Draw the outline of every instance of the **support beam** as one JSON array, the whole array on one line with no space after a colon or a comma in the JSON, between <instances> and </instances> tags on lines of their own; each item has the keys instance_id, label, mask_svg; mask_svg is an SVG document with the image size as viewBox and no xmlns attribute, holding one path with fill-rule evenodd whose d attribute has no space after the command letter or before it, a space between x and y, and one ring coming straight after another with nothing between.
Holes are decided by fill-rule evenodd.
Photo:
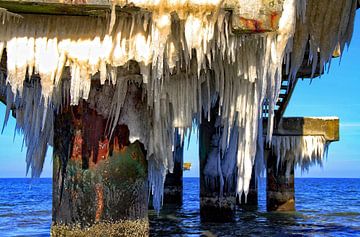
<instances>
[{"instance_id":1,"label":"support beam","mask_svg":"<svg viewBox=\"0 0 360 237\"><path fill-rule=\"evenodd\" d=\"M339 141L339 117L283 117L280 121L274 131L273 135L286 136L324 136L325 139L330 142L335 141Z\"/></svg>"},{"instance_id":2,"label":"support beam","mask_svg":"<svg viewBox=\"0 0 360 237\"><path fill-rule=\"evenodd\" d=\"M89 104L84 101L77 106L65 106L60 114L56 115L54 134L53 201L53 223L51 232L52 236L148 236L148 189L146 151L140 141L130 142L129 137L132 133L133 126L141 127L136 116L135 109L131 111L127 110L127 114L136 124L125 123L126 119L119 118L124 123L116 126L112 138L108 137L106 131L107 120L102 117L95 109L90 108ZM146 108L146 102L142 102L142 89L134 84L129 84L124 105L124 109L133 104L138 109L142 107Z\"/></svg>"},{"instance_id":3,"label":"support beam","mask_svg":"<svg viewBox=\"0 0 360 237\"><path fill-rule=\"evenodd\" d=\"M173 173L168 173L166 176L164 187L164 205L169 204L182 205L183 189L183 144L181 144L180 137L177 133L175 136L175 151L173 152L174 156L174 168Z\"/></svg>"},{"instance_id":4,"label":"support beam","mask_svg":"<svg viewBox=\"0 0 360 237\"><path fill-rule=\"evenodd\" d=\"M236 154L228 154L232 152L226 151L222 160L220 156L223 152L221 151L220 144L221 131L219 119L221 118L217 116L218 107L216 105L211 112L211 118L208 122L205 118L200 126L199 135L200 168L200 209L201 221L208 222L226 222L235 220L236 202ZM227 163L229 168L230 166L234 169L226 171L226 167L223 166L227 162L234 162L231 164ZM237 140L235 141L230 141L231 145L237 146ZM230 140L237 138L237 133L230 138Z\"/></svg>"},{"instance_id":5,"label":"support beam","mask_svg":"<svg viewBox=\"0 0 360 237\"><path fill-rule=\"evenodd\" d=\"M283 1L264 0L260 3L256 2L252 3L244 0L237 1L231 0L226 0L221 3L222 9L231 12L231 20L232 28L234 33L260 33L272 31L276 31L279 23L283 8ZM6 0L0 2L0 8L8 9L9 11L21 14L42 14L65 15L96 16L109 16L112 7L110 0ZM200 8L217 10L219 5L216 1L212 4L203 4L190 0L182 5L177 4L165 6L164 4L155 2L143 2L122 0L124 1L116 1L120 7L115 8L119 11L127 12L144 11L150 11L158 9L169 13L175 11L198 12Z\"/></svg>"},{"instance_id":6,"label":"support beam","mask_svg":"<svg viewBox=\"0 0 360 237\"><path fill-rule=\"evenodd\" d=\"M271 150L271 149L267 151L267 207L268 211L295 211L294 181L294 166L295 158L298 158L302 155L295 152L302 152L301 149L307 149L306 147L302 148L290 148L285 149L284 151L278 151L279 154L275 155L275 151ZM282 118L272 134L275 136L285 136L294 137L309 136L322 137L325 139L319 144L323 146L331 142L339 140L339 119L335 117L295 117L293 118ZM276 157L279 156L279 161Z\"/></svg>"},{"instance_id":7,"label":"support beam","mask_svg":"<svg viewBox=\"0 0 360 237\"><path fill-rule=\"evenodd\" d=\"M267 211L295 211L294 182L294 167L293 163L289 162L285 162L282 166L277 167L277 160L275 155L271 151L267 159L267 190Z\"/></svg>"}]
</instances>

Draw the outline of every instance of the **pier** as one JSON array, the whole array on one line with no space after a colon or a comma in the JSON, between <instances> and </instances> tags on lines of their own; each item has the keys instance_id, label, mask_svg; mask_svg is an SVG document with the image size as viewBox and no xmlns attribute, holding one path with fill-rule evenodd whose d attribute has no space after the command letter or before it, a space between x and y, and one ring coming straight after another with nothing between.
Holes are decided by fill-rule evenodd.
<instances>
[{"instance_id":1,"label":"pier","mask_svg":"<svg viewBox=\"0 0 360 237\"><path fill-rule=\"evenodd\" d=\"M8 0L0 2L0 101L7 106L7 116L15 116L19 128L24 133L28 168L34 178L40 176L47 147L53 146L53 187L52 236L85 236L90 233L95 236L147 236L149 231L148 214L149 200L157 212L163 204L182 205L184 150L184 138L190 134L193 126L199 131L200 195L200 215L203 222L230 222L235 220L237 205L246 210L256 210L258 203L257 181L262 170L266 175L267 211L295 211L294 168L299 167L307 171L312 165L321 164L330 143L339 141L339 117L283 117L298 79L313 80L324 73L324 67L330 63L331 58L339 56L350 41L358 0L343 0L340 9L327 5L327 0L306 0L307 8L293 0L275 1L209 1L165 2L89 0ZM318 29L323 23L332 27L327 34ZM335 14L339 19L330 19Z\"/></svg>"}]
</instances>

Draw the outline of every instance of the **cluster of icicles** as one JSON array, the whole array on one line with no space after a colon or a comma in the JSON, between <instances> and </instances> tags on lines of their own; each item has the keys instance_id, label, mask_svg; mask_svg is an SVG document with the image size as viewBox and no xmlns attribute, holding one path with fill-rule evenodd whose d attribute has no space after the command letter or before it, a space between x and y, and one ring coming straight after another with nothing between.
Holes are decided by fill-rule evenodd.
<instances>
[{"instance_id":1,"label":"cluster of icicles","mask_svg":"<svg viewBox=\"0 0 360 237\"><path fill-rule=\"evenodd\" d=\"M18 20L22 18L20 15L12 13L13 12L10 12L3 8L0 8L0 23L5 24L5 22L12 20Z\"/></svg>"},{"instance_id":2,"label":"cluster of icicles","mask_svg":"<svg viewBox=\"0 0 360 237\"><path fill-rule=\"evenodd\" d=\"M273 151L277 158L277 167L287 165L287 174L290 175L290 168L294 165L301 167L302 171L308 170L311 165L317 164L322 166L323 160L327 152L329 144L323 136L273 136L271 145Z\"/></svg>"},{"instance_id":3,"label":"cluster of icicles","mask_svg":"<svg viewBox=\"0 0 360 237\"><path fill-rule=\"evenodd\" d=\"M23 132L27 153L27 165L32 168L32 176L40 176L47 146L52 144L53 130L53 112L60 110L65 95L69 95L70 105L77 105L80 99L88 99L93 76L98 75L102 84L114 84L117 89L111 101L110 109L107 115L115 127L119 120L119 114L124 103L126 79L117 75L117 67L125 65L129 60L138 61L141 70L143 86L150 115L147 133L143 139L147 152L149 164L149 180L155 208L160 209L165 175L173 169L173 140L175 128L180 134L182 139L193 125L210 118L210 109L218 99L220 123L223 131L219 140L219 147L223 150L228 149L230 143L235 143L235 150L231 151L230 163L238 167L237 192L247 194L253 165L263 163L262 105L266 102L269 106L267 142L271 141L274 111L280 89L283 74L288 75L290 79L294 79L303 61L308 42L310 42L308 59L314 73L319 62L321 68L330 61L334 49L339 46L341 51L351 38L357 1L343 0L341 4L334 0L285 0L277 31L259 34L234 35L231 31L229 12L223 11L217 2L207 2L204 10L193 10L179 7L173 12L166 8L151 13L147 11L113 14L111 19L90 17L23 15L23 20L5 20L0 28L0 56L6 47L7 58L6 97L8 118L10 109L16 108L17 129ZM65 86L63 79L65 67L70 69L70 84ZM28 79L35 74L39 79ZM285 62L286 72L281 71ZM230 139L232 133L238 139ZM206 118L201 117L204 110Z\"/></svg>"}]
</instances>

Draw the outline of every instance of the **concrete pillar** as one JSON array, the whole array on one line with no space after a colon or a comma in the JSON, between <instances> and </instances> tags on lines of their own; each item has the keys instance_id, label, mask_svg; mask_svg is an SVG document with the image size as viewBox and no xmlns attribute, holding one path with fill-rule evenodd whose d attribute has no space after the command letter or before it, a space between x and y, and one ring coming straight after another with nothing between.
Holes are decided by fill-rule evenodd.
<instances>
[{"instance_id":1,"label":"concrete pillar","mask_svg":"<svg viewBox=\"0 0 360 237\"><path fill-rule=\"evenodd\" d=\"M180 140L180 134L179 136L176 132L175 137L175 151L173 152L174 158L174 168L173 173L168 173L166 176L164 188L164 202L165 206L167 204L182 205L183 189L183 145Z\"/></svg>"},{"instance_id":2,"label":"concrete pillar","mask_svg":"<svg viewBox=\"0 0 360 237\"><path fill-rule=\"evenodd\" d=\"M295 211L294 181L294 166L293 162L289 163L287 161L277 167L277 159L275 155L270 151L267 160L267 211ZM290 155L288 152L286 155Z\"/></svg>"},{"instance_id":3,"label":"concrete pillar","mask_svg":"<svg viewBox=\"0 0 360 237\"><path fill-rule=\"evenodd\" d=\"M148 222L148 186L146 152L143 145L137 140L130 143L129 136L132 132L130 129L135 126L142 126L137 122L142 120L132 117L137 115L126 109L127 114L136 124L120 124L116 126L112 137L108 137L106 131L107 121L94 109L90 108L89 104L83 101L77 106L65 106L61 113L56 116L54 130L53 203L53 220L51 232L52 236L147 236L149 227ZM134 84L129 84L124 105L125 109L129 105L136 105L137 109L147 106L142 100L142 89ZM125 121L120 114L120 122Z\"/></svg>"},{"instance_id":4,"label":"concrete pillar","mask_svg":"<svg viewBox=\"0 0 360 237\"><path fill-rule=\"evenodd\" d=\"M205 118L200 126L199 133L200 172L200 209L201 221L208 222L226 222L235 220L236 202L236 154L232 154L234 159L232 160L233 164L227 163L227 167L223 167L225 159L232 158L225 154L222 160L221 157L222 152L220 146L220 139L222 131L220 127L220 119L217 115L218 108L216 106L211 112L211 118L208 122ZM232 171L223 171L229 167L233 167ZM237 145L236 141L234 144Z\"/></svg>"},{"instance_id":5,"label":"concrete pillar","mask_svg":"<svg viewBox=\"0 0 360 237\"><path fill-rule=\"evenodd\" d=\"M237 199L237 201L240 207L245 210L252 210L257 209L258 205L258 190L256 181L255 172L254 168L253 167L252 174L252 175L249 187L249 192L247 196L247 200L245 200L245 196L246 195L242 194L241 198L241 202L240 204L239 199Z\"/></svg>"}]
</instances>

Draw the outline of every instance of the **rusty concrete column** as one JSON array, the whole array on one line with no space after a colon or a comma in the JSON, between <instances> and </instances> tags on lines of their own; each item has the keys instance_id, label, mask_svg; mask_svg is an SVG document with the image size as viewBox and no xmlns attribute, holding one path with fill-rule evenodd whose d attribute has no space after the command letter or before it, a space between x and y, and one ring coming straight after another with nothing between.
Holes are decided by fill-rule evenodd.
<instances>
[{"instance_id":1,"label":"rusty concrete column","mask_svg":"<svg viewBox=\"0 0 360 237\"><path fill-rule=\"evenodd\" d=\"M199 134L200 171L200 209L201 221L208 222L223 222L234 221L236 208L236 154L232 154L232 157L225 152L221 151L220 144L221 135L223 130L220 126L220 117L217 116L218 108L217 105L211 112L211 120L204 119L200 125ZM226 159L231 159L231 164L224 165ZM237 145L237 141L233 144ZM224 156L221 158L221 153ZM226 170L232 167L231 170Z\"/></svg>"},{"instance_id":2,"label":"rusty concrete column","mask_svg":"<svg viewBox=\"0 0 360 237\"><path fill-rule=\"evenodd\" d=\"M180 136L177 132L175 135L175 144L174 142L175 149L173 153L174 157L174 166L173 173L168 173L166 176L164 188L164 204L167 204L182 205L183 187L183 144L181 143Z\"/></svg>"},{"instance_id":3,"label":"rusty concrete column","mask_svg":"<svg viewBox=\"0 0 360 237\"><path fill-rule=\"evenodd\" d=\"M138 140L131 142L129 138L132 132L130 128L142 125L137 122L143 119L131 118L136 124L119 124L125 120L120 113L120 121L114 130L112 138L108 136L106 130L108 120L101 115L86 102L82 101L78 106L67 106L63 108L61 113L56 116L54 130L53 203L53 220L51 232L52 236L144 236L148 235L148 188L146 152L142 143ZM129 84L123 108L127 108L127 104L134 106L138 109L146 108L146 102L142 101L142 89L138 85ZM128 116L136 116L136 110L126 112Z\"/></svg>"},{"instance_id":4,"label":"rusty concrete column","mask_svg":"<svg viewBox=\"0 0 360 237\"><path fill-rule=\"evenodd\" d=\"M245 200L245 196L246 195L242 194L241 198L241 202L240 204L239 199L237 199L237 201L240 207L245 210L252 210L257 209L258 205L258 192L257 183L255 175L255 170L253 167L252 174L252 175L249 187L249 192L247 196L247 200Z\"/></svg>"},{"instance_id":5,"label":"rusty concrete column","mask_svg":"<svg viewBox=\"0 0 360 237\"><path fill-rule=\"evenodd\" d=\"M267 211L295 211L294 181L294 166L293 162L290 163L286 161L278 166L277 163L277 159L273 152L269 150L267 161ZM286 153L287 156L292 154Z\"/></svg>"}]
</instances>

